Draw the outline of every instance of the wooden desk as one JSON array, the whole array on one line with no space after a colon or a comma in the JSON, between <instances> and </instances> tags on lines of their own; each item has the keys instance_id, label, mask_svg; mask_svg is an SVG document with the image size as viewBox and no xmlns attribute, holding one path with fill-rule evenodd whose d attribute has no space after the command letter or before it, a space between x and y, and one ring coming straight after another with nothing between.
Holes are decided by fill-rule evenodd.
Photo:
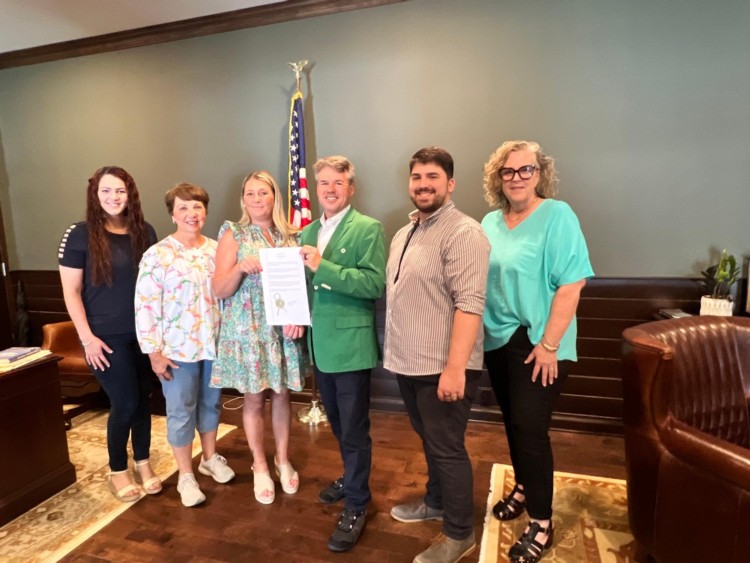
<instances>
[{"instance_id":1,"label":"wooden desk","mask_svg":"<svg viewBox=\"0 0 750 563\"><path fill-rule=\"evenodd\" d=\"M5 524L76 481L75 470L69 459L62 409L61 392L57 364L60 358L52 355L10 372L0 373L0 450L4 453L0 464L0 525Z\"/></svg>"}]
</instances>

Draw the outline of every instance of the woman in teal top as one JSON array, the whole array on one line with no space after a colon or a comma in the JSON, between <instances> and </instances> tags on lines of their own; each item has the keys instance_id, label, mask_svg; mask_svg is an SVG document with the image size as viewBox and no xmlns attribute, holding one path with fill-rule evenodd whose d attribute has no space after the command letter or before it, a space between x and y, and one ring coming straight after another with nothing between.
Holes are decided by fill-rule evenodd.
<instances>
[{"instance_id":1,"label":"woman in teal top","mask_svg":"<svg viewBox=\"0 0 750 563\"><path fill-rule=\"evenodd\" d=\"M484 186L486 199L495 209L481 222L491 245L484 323L485 331L485 361L494 391L503 414L516 483L512 492L493 507L493 514L501 520L513 520L527 510L530 521L523 534L509 551L510 561L536 562L553 543L552 511L553 461L549 431L554 402L567 375L569 362L577 360L575 312L586 278L593 276L586 245L577 217L566 203L554 199L557 181L553 158L544 154L537 143L525 141L508 141L496 151L485 166Z\"/></svg>"}]
</instances>

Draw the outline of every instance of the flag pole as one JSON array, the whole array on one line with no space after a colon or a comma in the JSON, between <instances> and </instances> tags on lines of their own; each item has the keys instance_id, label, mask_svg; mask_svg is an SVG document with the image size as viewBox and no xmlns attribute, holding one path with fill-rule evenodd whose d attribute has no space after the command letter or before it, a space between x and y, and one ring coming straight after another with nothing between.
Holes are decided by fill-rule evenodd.
<instances>
[{"instance_id":1,"label":"flag pole","mask_svg":"<svg viewBox=\"0 0 750 563\"><path fill-rule=\"evenodd\" d=\"M290 113L290 155L289 178L289 212L290 220L293 224L301 229L309 222L310 218L303 218L301 206L298 213L294 213L292 208L293 194L295 186L299 190L306 189L306 177L304 157L304 125L301 114L302 110L301 74L309 60L300 61L287 63L295 74L296 84L296 90L292 97L292 103ZM311 406L301 408L297 415L299 421L311 425L317 425L328 421L324 408L319 404L316 379L313 373L311 391ZM300 115L295 116L295 101L299 101L300 105L299 111ZM296 148L293 143L299 144ZM295 125L295 117L297 117L297 121Z\"/></svg>"}]
</instances>

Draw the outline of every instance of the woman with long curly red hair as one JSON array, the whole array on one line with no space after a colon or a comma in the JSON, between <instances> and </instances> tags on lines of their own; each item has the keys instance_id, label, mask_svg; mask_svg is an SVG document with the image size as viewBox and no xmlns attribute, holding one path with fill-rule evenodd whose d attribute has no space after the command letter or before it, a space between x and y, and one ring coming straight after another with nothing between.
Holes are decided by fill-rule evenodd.
<instances>
[{"instance_id":1,"label":"woman with long curly red hair","mask_svg":"<svg viewBox=\"0 0 750 563\"><path fill-rule=\"evenodd\" d=\"M132 436L136 479L143 482L145 492L152 495L161 491L162 484L149 465L151 423L150 414L150 399L153 377L148 357L141 353L136 337L133 305L138 264L145 250L157 241L154 228L144 220L137 188L131 175L122 168L109 166L98 169L88 181L86 220L70 226L63 236L58 253L60 273L66 307L76 329L85 353L86 360L111 402L107 432L110 471L109 486L115 497L124 502L136 501L140 496L140 489L134 485L128 472L127 441Z\"/></svg>"}]
</instances>

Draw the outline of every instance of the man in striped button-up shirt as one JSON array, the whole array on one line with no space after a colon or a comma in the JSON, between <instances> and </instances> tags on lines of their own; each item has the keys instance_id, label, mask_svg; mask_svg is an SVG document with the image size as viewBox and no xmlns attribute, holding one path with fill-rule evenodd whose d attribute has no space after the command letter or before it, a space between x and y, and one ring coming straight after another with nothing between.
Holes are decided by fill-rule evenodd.
<instances>
[{"instance_id":1,"label":"man in striped button-up shirt","mask_svg":"<svg viewBox=\"0 0 750 563\"><path fill-rule=\"evenodd\" d=\"M427 491L422 499L395 506L390 513L397 520L408 523L442 518L444 535L414 561L456 562L475 548L472 520L472 467L463 441L471 404L477 388L483 361L483 339L482 322L490 246L478 222L457 210L451 198L455 186L452 157L443 149L432 147L419 150L410 161L409 195L417 209L409 215L410 224L401 229L392 240L386 273L387 305L384 367L395 374L413 427L423 440L428 467Z\"/></svg>"}]
</instances>

